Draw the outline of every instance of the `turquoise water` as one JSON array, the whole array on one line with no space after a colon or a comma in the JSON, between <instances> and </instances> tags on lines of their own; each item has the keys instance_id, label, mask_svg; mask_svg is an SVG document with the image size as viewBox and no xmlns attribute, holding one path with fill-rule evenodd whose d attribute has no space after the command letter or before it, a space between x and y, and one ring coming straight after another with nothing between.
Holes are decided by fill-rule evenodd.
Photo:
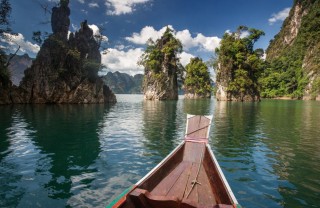
<instances>
[{"instance_id":1,"label":"turquoise water","mask_svg":"<svg viewBox=\"0 0 320 208\"><path fill-rule=\"evenodd\" d=\"M210 138L210 144L237 199L245 207L320 207L320 102L306 101L265 100L259 103L226 103L213 100L187 101L180 97L179 101L153 102L144 102L141 95L117 95L118 103L112 106L102 105L30 105L0 106L0 207L104 207L121 192L140 179L179 144L185 130L185 122L186 114L213 114L213 119Z\"/></svg>"}]
</instances>

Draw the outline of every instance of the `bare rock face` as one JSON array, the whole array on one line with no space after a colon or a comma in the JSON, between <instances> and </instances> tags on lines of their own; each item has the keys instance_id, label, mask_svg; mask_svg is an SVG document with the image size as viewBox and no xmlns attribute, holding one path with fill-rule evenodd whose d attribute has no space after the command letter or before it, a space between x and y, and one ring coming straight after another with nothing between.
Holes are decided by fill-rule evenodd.
<instances>
[{"instance_id":1,"label":"bare rock face","mask_svg":"<svg viewBox=\"0 0 320 208\"><path fill-rule=\"evenodd\" d=\"M116 97L97 75L100 66L101 58L98 45L93 36L93 32L88 26L87 21L83 22L79 31L71 35L68 41L68 31L70 23L69 17L70 11L68 5L69 1L65 0L61 0L60 7L56 7L52 9L52 26L53 34L46 39L31 67L25 71L25 76L22 81L19 90L19 98L14 99L14 103L99 103L116 102Z\"/></svg>"},{"instance_id":2,"label":"bare rock face","mask_svg":"<svg viewBox=\"0 0 320 208\"><path fill-rule=\"evenodd\" d=\"M162 66L162 71L163 73L156 75L153 72L149 71L146 75L145 73L144 82L144 99L147 100L177 100L178 98L178 92L177 75L173 73L168 73L168 66L164 63Z\"/></svg>"},{"instance_id":3,"label":"bare rock face","mask_svg":"<svg viewBox=\"0 0 320 208\"><path fill-rule=\"evenodd\" d=\"M189 93L185 93L184 96L185 99L209 99L211 98L211 94L209 93L205 94Z\"/></svg>"},{"instance_id":4,"label":"bare rock face","mask_svg":"<svg viewBox=\"0 0 320 208\"><path fill-rule=\"evenodd\" d=\"M70 0L61 0L60 3L61 6L59 7L55 7L52 9L51 24L53 33L61 37L59 38L67 40L67 37L70 24L70 18L69 20L70 12L70 8L68 7L69 1Z\"/></svg>"}]
</instances>

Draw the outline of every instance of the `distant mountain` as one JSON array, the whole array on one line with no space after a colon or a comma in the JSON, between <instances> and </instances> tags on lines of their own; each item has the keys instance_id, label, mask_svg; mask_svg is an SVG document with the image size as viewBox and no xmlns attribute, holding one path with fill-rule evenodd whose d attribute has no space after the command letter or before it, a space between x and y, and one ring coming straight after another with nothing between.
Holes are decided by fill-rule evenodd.
<instances>
[{"instance_id":1,"label":"distant mountain","mask_svg":"<svg viewBox=\"0 0 320 208\"><path fill-rule=\"evenodd\" d=\"M142 87L143 75L141 74L137 74L133 76L129 75L130 74L122 73L117 71L115 72L108 72L106 76L103 77L104 82L108 85L113 92L117 94L142 94Z\"/></svg>"},{"instance_id":2,"label":"distant mountain","mask_svg":"<svg viewBox=\"0 0 320 208\"><path fill-rule=\"evenodd\" d=\"M17 55L12 58L10 62L9 69L11 73L11 79L14 85L18 86L24 75L24 70L31 66L33 59L28 56L28 54L23 54L25 55ZM9 57L12 55L10 54L8 57Z\"/></svg>"}]
</instances>

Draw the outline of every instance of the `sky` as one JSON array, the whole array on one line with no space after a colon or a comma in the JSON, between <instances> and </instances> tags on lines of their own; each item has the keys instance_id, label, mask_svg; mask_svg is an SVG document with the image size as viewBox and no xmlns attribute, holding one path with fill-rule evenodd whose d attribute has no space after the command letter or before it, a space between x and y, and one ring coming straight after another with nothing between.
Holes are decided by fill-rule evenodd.
<instances>
[{"instance_id":1,"label":"sky","mask_svg":"<svg viewBox=\"0 0 320 208\"><path fill-rule=\"evenodd\" d=\"M70 21L70 33L78 30L82 21L87 20L89 25L95 32L104 35L104 49L108 50L107 54L102 53L102 62L106 67L100 72L101 76L109 71L118 71L127 73L132 75L143 72L143 67L136 64L146 48L146 42L150 37L154 40L161 37L167 26L174 30L174 34L182 43L184 51L179 55L182 65L189 63L191 57L197 56L207 61L214 56L215 47L219 47L220 41L224 33L229 31L233 32L241 25L262 30L266 33L256 44L255 48L267 48L270 40L278 33L293 4L293 0L70 0L69 6L71 10ZM60 0L10 0L12 8L11 19L11 27L18 35L12 37L8 40L1 39L1 46L6 48L7 53L14 52L20 44L19 54L27 53L34 58L41 47L31 39L33 31L52 32L50 22L50 13L43 9L41 5L50 11Z\"/></svg>"}]
</instances>

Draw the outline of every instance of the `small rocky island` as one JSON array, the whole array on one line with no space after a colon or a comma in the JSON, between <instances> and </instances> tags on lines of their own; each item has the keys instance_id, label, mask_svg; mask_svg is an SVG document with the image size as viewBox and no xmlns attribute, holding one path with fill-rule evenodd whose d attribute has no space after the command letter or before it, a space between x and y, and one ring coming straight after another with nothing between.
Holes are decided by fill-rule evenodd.
<instances>
[{"instance_id":1,"label":"small rocky island","mask_svg":"<svg viewBox=\"0 0 320 208\"><path fill-rule=\"evenodd\" d=\"M182 73L182 67L176 55L182 51L182 45L180 41L174 37L170 28L167 28L162 37L155 42L149 41L146 51L141 58L141 63L139 63L145 67L145 72L143 84L144 100L178 100L178 75Z\"/></svg>"},{"instance_id":2,"label":"small rocky island","mask_svg":"<svg viewBox=\"0 0 320 208\"><path fill-rule=\"evenodd\" d=\"M70 15L69 0L60 0L60 7L54 7L52 10L51 24L53 33L45 40L36 58L33 62L30 68L25 70L25 75L21 82L19 87L9 86L7 90L3 90L0 94L1 104L20 103L112 103L117 102L114 94L98 75L97 75L101 65L101 57L99 49L99 45L94 38L92 29L90 29L86 21L82 22L80 30L68 36L70 22L69 15Z\"/></svg>"},{"instance_id":3,"label":"small rocky island","mask_svg":"<svg viewBox=\"0 0 320 208\"><path fill-rule=\"evenodd\" d=\"M209 73L207 65L203 62L203 60L197 57L193 58L191 58L190 63L186 65L186 77L184 83L185 95L183 96L187 99L194 99L211 98L211 86L210 73Z\"/></svg>"},{"instance_id":4,"label":"small rocky island","mask_svg":"<svg viewBox=\"0 0 320 208\"><path fill-rule=\"evenodd\" d=\"M263 61L262 57L264 53L263 49L254 49L254 44L265 32L253 28L249 28L245 26L239 26L236 32L228 33L226 32L221 40L220 47L216 49L217 58L215 62L217 92L216 93L216 99L219 101L260 101L260 95L258 79L259 75L263 69ZM243 38L242 34L249 34Z\"/></svg>"}]
</instances>

